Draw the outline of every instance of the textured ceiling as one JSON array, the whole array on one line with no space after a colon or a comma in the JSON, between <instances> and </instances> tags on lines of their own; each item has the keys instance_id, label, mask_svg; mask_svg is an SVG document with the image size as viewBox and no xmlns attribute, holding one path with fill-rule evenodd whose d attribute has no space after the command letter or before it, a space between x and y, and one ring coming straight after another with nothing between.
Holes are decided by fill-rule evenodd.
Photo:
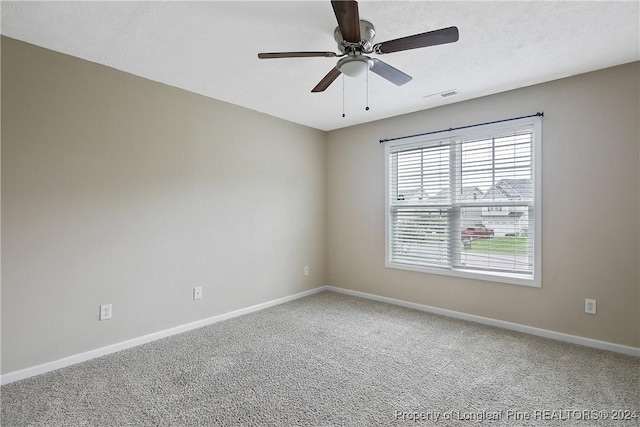
<instances>
[{"instance_id":1,"label":"textured ceiling","mask_svg":"<svg viewBox=\"0 0 640 427\"><path fill-rule=\"evenodd\" d=\"M454 25L459 28L460 38L456 43L378 56L382 60L412 76L413 80L400 88L370 72L368 99L370 111L365 111L367 100L366 78L339 78L323 93L309 92L335 64L336 58L314 58L258 60L257 52L288 51L338 51L332 35L337 23L329 1L228 2L2 2L2 35L105 65L140 76L319 129L329 130L464 100L638 60L640 56L640 2L524 1L503 2L359 1L360 18L371 21L376 27L375 43ZM445 98L428 96L455 89L460 94ZM344 89L346 118L342 118Z\"/></svg>"}]
</instances>

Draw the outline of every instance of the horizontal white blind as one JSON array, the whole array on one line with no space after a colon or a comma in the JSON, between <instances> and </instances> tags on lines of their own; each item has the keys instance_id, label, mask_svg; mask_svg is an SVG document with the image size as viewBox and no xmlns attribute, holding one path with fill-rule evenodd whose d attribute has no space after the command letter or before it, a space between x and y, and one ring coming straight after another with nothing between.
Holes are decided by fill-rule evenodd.
<instances>
[{"instance_id":1,"label":"horizontal white blind","mask_svg":"<svg viewBox=\"0 0 640 427\"><path fill-rule=\"evenodd\" d=\"M490 219L484 216L483 225L492 230L492 234L488 236L480 235L465 237L463 233L462 244L456 254L458 261L456 267L476 270L528 274L533 274L533 209L527 206L518 206L510 205L500 207L508 214ZM477 221L477 214L468 214L469 210L474 208L463 208L466 212L460 216L463 224ZM487 212L489 208L481 207L482 211Z\"/></svg>"},{"instance_id":2,"label":"horizontal white blind","mask_svg":"<svg viewBox=\"0 0 640 427\"><path fill-rule=\"evenodd\" d=\"M463 243L453 255L459 268L527 274L533 274L533 207L533 170L532 155L533 133L531 129L499 133L489 137L458 141L460 157L457 174L460 178L457 194L457 201L460 207L459 221L461 237Z\"/></svg>"},{"instance_id":3,"label":"horizontal white blind","mask_svg":"<svg viewBox=\"0 0 640 427\"><path fill-rule=\"evenodd\" d=\"M437 144L430 146L397 151L390 155L391 185L391 209L390 252L393 260L406 264L427 266L437 268L450 268L451 245L449 217L450 201L450 144Z\"/></svg>"},{"instance_id":4,"label":"horizontal white blind","mask_svg":"<svg viewBox=\"0 0 640 427\"><path fill-rule=\"evenodd\" d=\"M419 265L437 268L449 268L451 249L448 214L446 210L399 208L392 211L391 239L390 243L392 256L395 261L413 265Z\"/></svg>"},{"instance_id":5,"label":"horizontal white blind","mask_svg":"<svg viewBox=\"0 0 640 427\"><path fill-rule=\"evenodd\" d=\"M413 203L424 204L433 202L433 195L446 193L449 198L450 174L450 144L438 144L438 145L394 152L391 156L391 195L393 203L409 204Z\"/></svg>"},{"instance_id":6,"label":"horizontal white blind","mask_svg":"<svg viewBox=\"0 0 640 427\"><path fill-rule=\"evenodd\" d=\"M460 198L465 199L465 192L478 187L483 193L482 200L501 200L515 198L522 200L532 200L532 131L528 131L507 135L501 135L493 138L477 139L459 142L461 153L461 189Z\"/></svg>"},{"instance_id":7,"label":"horizontal white blind","mask_svg":"<svg viewBox=\"0 0 640 427\"><path fill-rule=\"evenodd\" d=\"M389 148L389 223L388 238L389 262L440 269L459 269L530 275L534 273L534 224L533 127L519 127L512 130L501 130L482 137L449 139L407 145L399 144Z\"/></svg>"}]
</instances>

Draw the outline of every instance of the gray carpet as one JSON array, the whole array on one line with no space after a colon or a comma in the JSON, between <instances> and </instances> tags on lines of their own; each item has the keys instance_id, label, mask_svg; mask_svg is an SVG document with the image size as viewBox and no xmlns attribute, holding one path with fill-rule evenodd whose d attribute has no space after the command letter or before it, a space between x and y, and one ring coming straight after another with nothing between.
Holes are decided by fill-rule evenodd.
<instances>
[{"instance_id":1,"label":"gray carpet","mask_svg":"<svg viewBox=\"0 0 640 427\"><path fill-rule=\"evenodd\" d=\"M76 426L305 425L314 426L461 425L638 426L638 417L620 421L610 419L614 415L640 414L640 359L438 316L325 291L312 296L1 387L2 426ZM593 420L595 414L610 418Z\"/></svg>"}]
</instances>

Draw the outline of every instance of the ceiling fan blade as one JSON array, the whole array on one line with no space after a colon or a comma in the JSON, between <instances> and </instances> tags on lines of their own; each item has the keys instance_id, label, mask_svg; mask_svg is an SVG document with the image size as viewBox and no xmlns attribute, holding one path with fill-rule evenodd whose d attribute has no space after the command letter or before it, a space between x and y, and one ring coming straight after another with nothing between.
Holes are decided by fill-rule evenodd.
<instances>
[{"instance_id":1,"label":"ceiling fan blade","mask_svg":"<svg viewBox=\"0 0 640 427\"><path fill-rule=\"evenodd\" d=\"M359 13L357 1L352 0L348 1L332 0L331 2L343 39L348 42L355 43L361 42Z\"/></svg>"},{"instance_id":2,"label":"ceiling fan blade","mask_svg":"<svg viewBox=\"0 0 640 427\"><path fill-rule=\"evenodd\" d=\"M375 73L393 83L398 86L404 85L405 84L412 80L412 77L382 61L377 59L373 59L373 65L370 70Z\"/></svg>"},{"instance_id":3,"label":"ceiling fan blade","mask_svg":"<svg viewBox=\"0 0 640 427\"><path fill-rule=\"evenodd\" d=\"M273 53L258 53L258 58L263 59L289 58L308 57L335 57L338 55L333 52L275 52Z\"/></svg>"},{"instance_id":4,"label":"ceiling fan blade","mask_svg":"<svg viewBox=\"0 0 640 427\"><path fill-rule=\"evenodd\" d=\"M375 52L381 54L407 50L431 46L455 42L459 39L459 35L457 27L454 26L401 38L388 41L377 44L373 47Z\"/></svg>"},{"instance_id":5,"label":"ceiling fan blade","mask_svg":"<svg viewBox=\"0 0 640 427\"><path fill-rule=\"evenodd\" d=\"M342 73L337 67L334 67L312 90L311 92L321 92L327 89L332 82Z\"/></svg>"}]
</instances>

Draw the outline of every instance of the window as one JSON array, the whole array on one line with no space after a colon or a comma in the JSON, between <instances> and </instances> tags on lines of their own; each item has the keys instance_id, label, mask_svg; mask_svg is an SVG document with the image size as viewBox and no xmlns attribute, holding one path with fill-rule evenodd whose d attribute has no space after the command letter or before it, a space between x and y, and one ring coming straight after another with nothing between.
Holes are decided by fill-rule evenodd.
<instances>
[{"instance_id":1,"label":"window","mask_svg":"<svg viewBox=\"0 0 640 427\"><path fill-rule=\"evenodd\" d=\"M510 122L481 127L482 131L452 134L441 134L439 138L415 137L411 140L387 142L385 156L387 177L386 242L386 263L388 267L540 287L540 178L539 167L540 149L540 118L529 118Z\"/></svg>"}]
</instances>

